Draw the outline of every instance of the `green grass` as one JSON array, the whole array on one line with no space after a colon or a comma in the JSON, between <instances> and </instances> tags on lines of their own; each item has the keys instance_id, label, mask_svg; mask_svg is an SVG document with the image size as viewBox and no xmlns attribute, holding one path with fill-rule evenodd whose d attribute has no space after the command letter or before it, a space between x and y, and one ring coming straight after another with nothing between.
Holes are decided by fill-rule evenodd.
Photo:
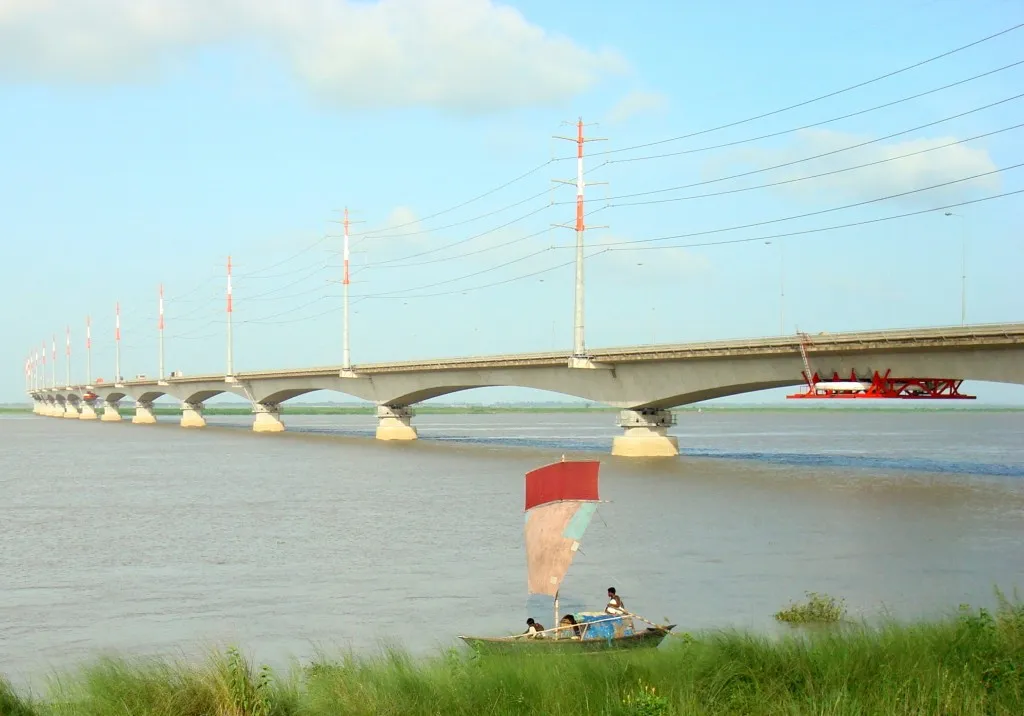
<instances>
[{"instance_id":1,"label":"green grass","mask_svg":"<svg viewBox=\"0 0 1024 716\"><path fill-rule=\"evenodd\" d=\"M965 608L944 620L905 624L890 622L877 626L843 624L810 631L800 628L780 639L728 631L669 639L660 649L585 656L557 654L474 658L457 648L430 659L415 659L398 650L388 650L376 658L319 658L311 664L280 674L250 664L233 649L199 665L143 660L102 660L57 680L35 701L17 696L0 681L0 716L200 716L469 715L499 714L649 716L668 714L951 714L1024 714L1024 607L1003 601L995 612Z\"/></svg>"}]
</instances>

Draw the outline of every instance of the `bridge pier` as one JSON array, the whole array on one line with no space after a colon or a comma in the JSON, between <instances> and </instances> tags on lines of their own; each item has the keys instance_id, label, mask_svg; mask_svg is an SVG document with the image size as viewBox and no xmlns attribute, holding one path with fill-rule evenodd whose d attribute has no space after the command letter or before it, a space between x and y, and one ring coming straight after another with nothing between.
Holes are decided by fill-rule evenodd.
<instances>
[{"instance_id":1,"label":"bridge pier","mask_svg":"<svg viewBox=\"0 0 1024 716\"><path fill-rule=\"evenodd\" d=\"M670 410L640 409L620 411L618 425L624 429L624 435L613 438L612 455L627 457L671 457L679 454L677 437L668 435L668 428L675 423L674 416Z\"/></svg>"},{"instance_id":2,"label":"bridge pier","mask_svg":"<svg viewBox=\"0 0 1024 716\"><path fill-rule=\"evenodd\" d=\"M135 409L135 413L132 420L132 424L154 424L157 422L153 411L153 403L150 401L144 401L136 400Z\"/></svg>"},{"instance_id":3,"label":"bridge pier","mask_svg":"<svg viewBox=\"0 0 1024 716\"><path fill-rule=\"evenodd\" d=\"M37 398L33 398L33 414L42 415L43 413L43 402Z\"/></svg>"},{"instance_id":4,"label":"bridge pier","mask_svg":"<svg viewBox=\"0 0 1024 716\"><path fill-rule=\"evenodd\" d=\"M55 398L51 398L46 401L45 415L49 417L57 417L63 415L63 409Z\"/></svg>"},{"instance_id":5,"label":"bridge pier","mask_svg":"<svg viewBox=\"0 0 1024 716\"><path fill-rule=\"evenodd\" d=\"M400 406L378 405L377 409L378 425L375 436L377 440L396 441L409 441L418 439L417 430L410 423L415 412L408 406Z\"/></svg>"},{"instance_id":6,"label":"bridge pier","mask_svg":"<svg viewBox=\"0 0 1024 716\"><path fill-rule=\"evenodd\" d=\"M101 418L101 422L118 422L122 420L122 417L119 412L119 401L115 400L105 400L103 407L103 413Z\"/></svg>"},{"instance_id":7,"label":"bridge pier","mask_svg":"<svg viewBox=\"0 0 1024 716\"><path fill-rule=\"evenodd\" d=\"M86 400L82 400L80 404L80 412L79 419L84 420L94 420L98 419L97 413L96 413L94 401Z\"/></svg>"},{"instance_id":8,"label":"bridge pier","mask_svg":"<svg viewBox=\"0 0 1024 716\"><path fill-rule=\"evenodd\" d=\"M265 433L283 432L286 428L280 416L280 408L278 404L266 403L257 403L253 404L255 416L253 426L253 432Z\"/></svg>"},{"instance_id":9,"label":"bridge pier","mask_svg":"<svg viewBox=\"0 0 1024 716\"><path fill-rule=\"evenodd\" d=\"M204 406L202 402L191 402L183 401L181 408L181 413L180 426L187 428L199 428L206 427L206 422L202 413Z\"/></svg>"}]
</instances>

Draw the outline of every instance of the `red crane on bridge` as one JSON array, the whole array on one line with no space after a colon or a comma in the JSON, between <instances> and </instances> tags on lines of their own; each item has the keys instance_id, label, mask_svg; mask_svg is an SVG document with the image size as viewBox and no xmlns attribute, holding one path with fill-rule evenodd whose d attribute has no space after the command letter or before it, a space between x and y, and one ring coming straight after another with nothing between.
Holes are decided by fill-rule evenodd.
<instances>
[{"instance_id":1,"label":"red crane on bridge","mask_svg":"<svg viewBox=\"0 0 1024 716\"><path fill-rule=\"evenodd\" d=\"M976 399L976 396L959 393L963 379L923 377L893 377L888 369L883 374L876 370L870 377L859 377L852 368L848 379L835 372L829 377L820 376L817 372L812 372L806 346L811 342L806 332L798 332L800 339L799 347L804 369L801 374L807 386L806 391L787 395L788 399Z\"/></svg>"}]
</instances>

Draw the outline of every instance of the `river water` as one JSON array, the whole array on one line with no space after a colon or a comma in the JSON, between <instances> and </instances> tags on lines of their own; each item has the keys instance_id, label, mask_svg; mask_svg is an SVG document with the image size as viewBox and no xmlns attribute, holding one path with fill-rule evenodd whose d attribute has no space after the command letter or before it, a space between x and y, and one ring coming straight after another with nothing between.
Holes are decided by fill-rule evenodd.
<instances>
[{"instance_id":1,"label":"river water","mask_svg":"<svg viewBox=\"0 0 1024 716\"><path fill-rule=\"evenodd\" d=\"M603 609L605 587L614 584L630 609L653 620L669 618L683 630L736 626L772 631L774 611L811 590L843 596L852 614L913 616L943 613L963 602L991 603L995 585L1009 593L1024 583L1024 413L946 412L711 412L683 414L675 430L685 454L676 460L636 461L609 456L614 413L416 416L422 440L407 445L374 442L372 416L286 416L288 434L254 435L243 417L212 417L206 430L182 430L172 423L144 427L12 415L0 420L0 671L18 682L104 653L197 655L206 648L235 642L256 658L278 665L322 651L374 650L384 641L397 641L419 653L455 644L457 634L499 634L522 629L527 615L551 625L551 600L527 596L522 537L524 472L565 455L600 457L602 504L563 587L562 609Z\"/></svg>"}]
</instances>

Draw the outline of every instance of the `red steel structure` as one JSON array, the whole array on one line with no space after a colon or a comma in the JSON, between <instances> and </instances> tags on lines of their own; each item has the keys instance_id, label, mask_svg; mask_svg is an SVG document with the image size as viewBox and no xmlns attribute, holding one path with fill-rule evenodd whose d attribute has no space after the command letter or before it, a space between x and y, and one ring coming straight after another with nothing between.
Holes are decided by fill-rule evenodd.
<instances>
[{"instance_id":1,"label":"red steel structure","mask_svg":"<svg viewBox=\"0 0 1024 716\"><path fill-rule=\"evenodd\" d=\"M959 389L963 379L943 378L896 377L890 375L891 371L887 370L882 375L876 370L870 378L859 378L853 370L848 378L841 378L836 372L829 378L822 378L816 371L809 381L805 372L800 372L807 384L807 391L787 395L790 399L976 399L976 396L960 393Z\"/></svg>"},{"instance_id":2,"label":"red steel structure","mask_svg":"<svg viewBox=\"0 0 1024 716\"><path fill-rule=\"evenodd\" d=\"M858 377L853 369L848 378L842 378L835 371L830 378L821 377L816 371L812 372L806 348L811 341L806 333L800 332L800 352L805 370L800 373L807 385L807 391L787 395L789 399L976 399L976 396L959 393L962 379L921 377L892 377L889 369L883 375L876 371L868 378Z\"/></svg>"}]
</instances>

